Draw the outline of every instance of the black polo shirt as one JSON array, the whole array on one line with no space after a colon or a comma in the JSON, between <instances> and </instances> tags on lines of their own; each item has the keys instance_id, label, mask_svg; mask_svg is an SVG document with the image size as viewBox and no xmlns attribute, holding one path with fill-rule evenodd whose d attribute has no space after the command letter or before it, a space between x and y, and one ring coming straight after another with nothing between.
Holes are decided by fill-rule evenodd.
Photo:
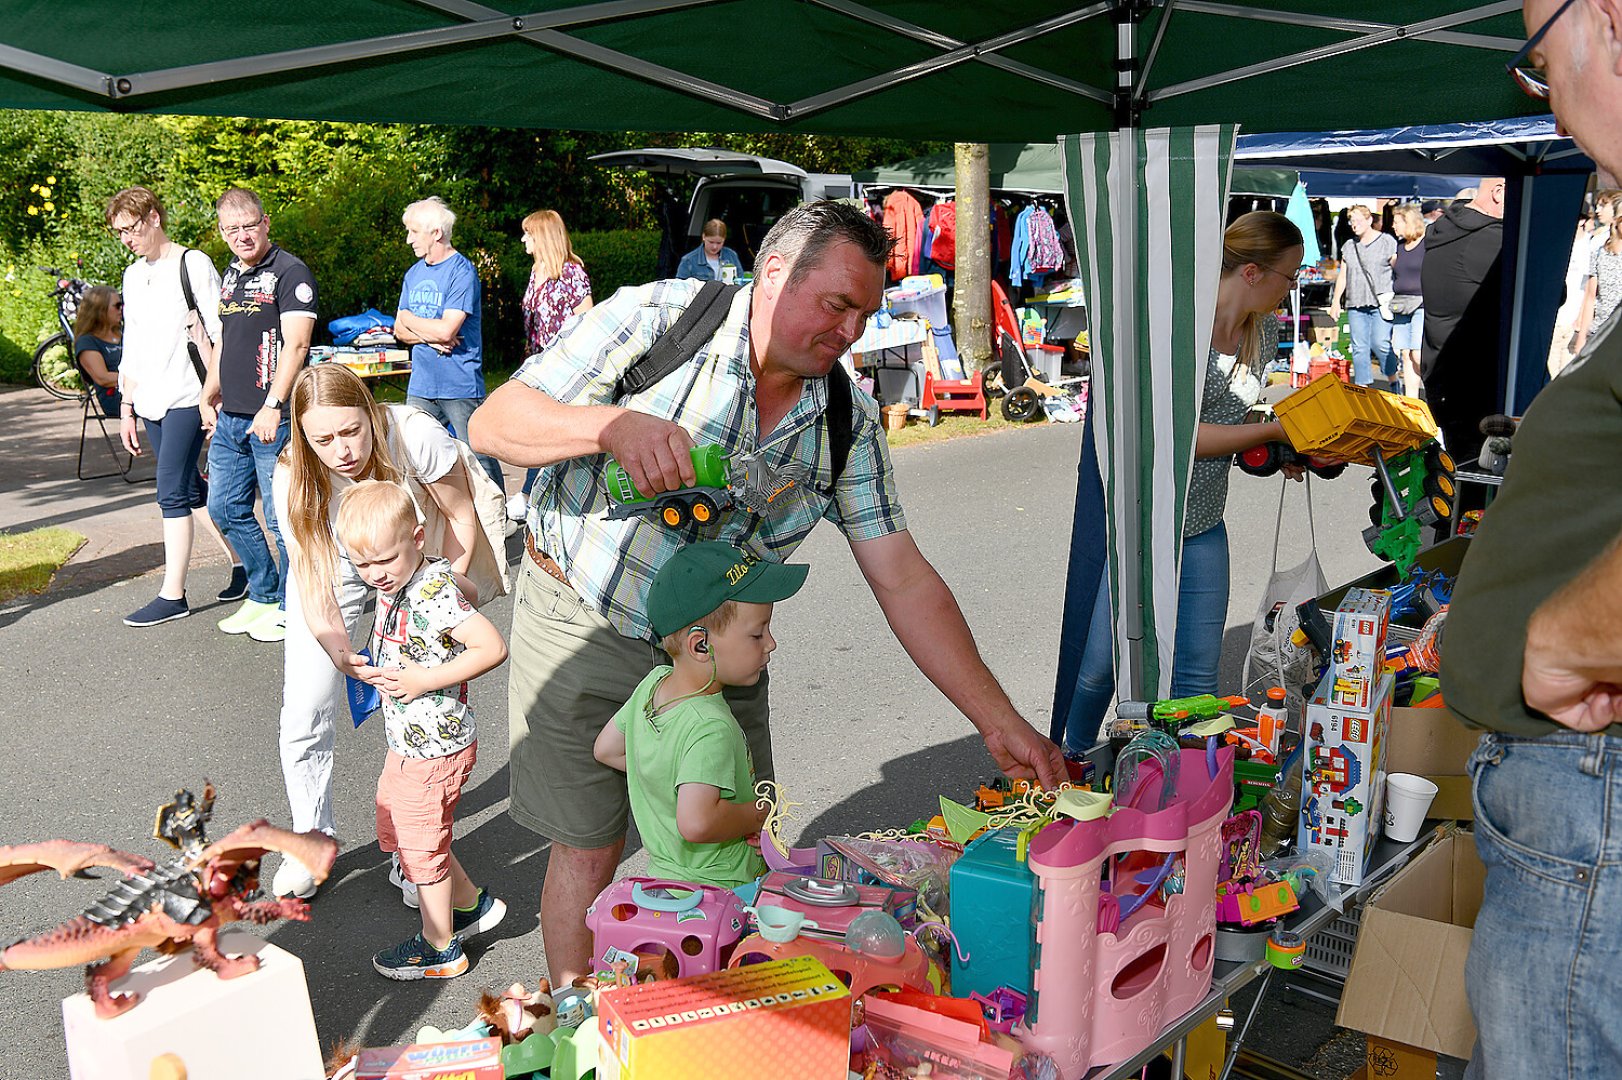
<instances>
[{"instance_id":1,"label":"black polo shirt","mask_svg":"<svg viewBox=\"0 0 1622 1080\"><path fill-rule=\"evenodd\" d=\"M251 416L262 408L275 376L282 340L281 317L295 313L315 318L317 299L315 279L305 263L273 244L262 259L251 268L244 268L236 259L230 263L222 279L220 303L221 341L219 365L223 412Z\"/></svg>"}]
</instances>

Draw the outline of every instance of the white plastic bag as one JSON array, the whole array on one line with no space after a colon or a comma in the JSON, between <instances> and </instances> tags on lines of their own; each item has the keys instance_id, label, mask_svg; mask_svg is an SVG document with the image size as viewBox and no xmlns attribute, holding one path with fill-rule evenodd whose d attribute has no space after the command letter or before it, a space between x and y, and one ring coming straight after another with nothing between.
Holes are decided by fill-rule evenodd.
<instances>
[{"instance_id":1,"label":"white plastic bag","mask_svg":"<svg viewBox=\"0 0 1622 1080\"><path fill-rule=\"evenodd\" d=\"M1267 688L1280 685L1288 691L1287 707L1291 717L1303 716L1304 698L1301 691L1312 673L1311 647L1294 645L1290 640L1299 626L1298 606L1327 592L1327 583L1318 560L1312 502L1311 475L1307 475L1304 483L1310 548L1302 562L1286 569L1279 569L1279 549L1287 491L1295 484L1282 478L1277 522L1275 526L1272 576L1260 602L1252 629L1251 641L1242 672L1242 692L1254 697L1264 695Z\"/></svg>"}]
</instances>

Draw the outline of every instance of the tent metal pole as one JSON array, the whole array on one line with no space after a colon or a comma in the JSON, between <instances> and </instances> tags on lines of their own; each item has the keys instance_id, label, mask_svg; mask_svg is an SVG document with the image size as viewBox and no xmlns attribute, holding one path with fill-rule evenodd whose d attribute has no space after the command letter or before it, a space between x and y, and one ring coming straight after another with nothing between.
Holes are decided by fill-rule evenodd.
<instances>
[{"instance_id":1,"label":"tent metal pole","mask_svg":"<svg viewBox=\"0 0 1622 1080\"><path fill-rule=\"evenodd\" d=\"M1120 589L1118 607L1126 648L1120 653L1125 669L1118 674L1119 696L1129 700L1155 700L1159 688L1146 685L1144 655L1144 602L1141 566L1143 555L1141 462L1144 454L1139 380L1138 323L1139 240L1138 201L1143 177L1136 156L1136 129L1131 108L1126 107L1115 135L1118 141L1113 163L1120 181L1120 235L1128 239L1119 249L1113 293L1116 298L1129 297L1127 332L1116 335L1116 371L1126 373L1111 385L1117 393L1116 415L1124 418L1125 429L1114 468L1118 490L1124 477L1129 490L1124 513L1117 519L1119 543L1116 576ZM1117 22L1118 97L1128 106L1135 96L1135 22L1123 11Z\"/></svg>"},{"instance_id":2,"label":"tent metal pole","mask_svg":"<svg viewBox=\"0 0 1622 1080\"><path fill-rule=\"evenodd\" d=\"M1520 177L1521 194L1517 227L1517 242L1513 300L1509 332L1510 345L1502 404L1504 415L1514 415L1519 366L1522 349L1522 337L1526 275L1529 260L1526 256L1530 239L1532 211L1532 176Z\"/></svg>"},{"instance_id":3,"label":"tent metal pole","mask_svg":"<svg viewBox=\"0 0 1622 1080\"><path fill-rule=\"evenodd\" d=\"M1394 24L1338 17L1277 11L1205 0L1189 0L1181 5L1187 11L1264 21L1354 32L1368 32L1391 28ZM1520 40L1473 33L1440 31L1425 35L1427 40L1514 53L1524 43ZM1503 13L1497 10L1479 9L1486 12L1467 21Z\"/></svg>"},{"instance_id":4,"label":"tent metal pole","mask_svg":"<svg viewBox=\"0 0 1622 1080\"><path fill-rule=\"evenodd\" d=\"M1149 80L1149 76L1164 38L1172 13L1172 11L1178 0L1165 0L1157 6L1162 6L1162 13L1156 28L1153 39L1142 63L1134 99L1140 106Z\"/></svg>"},{"instance_id":5,"label":"tent metal pole","mask_svg":"<svg viewBox=\"0 0 1622 1080\"><path fill-rule=\"evenodd\" d=\"M1400 26L1391 26L1342 42L1284 56L1174 85L1146 95L1150 103L1243 80L1256 75L1270 73L1342 55L1395 41L1418 37L1432 38L1436 31L1465 22L1520 9L1519 0L1501 0L1484 7Z\"/></svg>"},{"instance_id":6,"label":"tent metal pole","mask_svg":"<svg viewBox=\"0 0 1622 1080\"><path fill-rule=\"evenodd\" d=\"M0 69L16 71L58 84L72 87L99 95L110 94L111 78L108 74L9 45L0 43Z\"/></svg>"}]
</instances>

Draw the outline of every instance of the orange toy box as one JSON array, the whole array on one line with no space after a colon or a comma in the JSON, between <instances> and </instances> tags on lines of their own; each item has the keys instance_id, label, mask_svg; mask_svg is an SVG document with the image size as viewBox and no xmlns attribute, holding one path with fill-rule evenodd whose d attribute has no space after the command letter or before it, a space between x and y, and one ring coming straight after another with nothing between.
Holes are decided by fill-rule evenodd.
<instances>
[{"instance_id":1,"label":"orange toy box","mask_svg":"<svg viewBox=\"0 0 1622 1080\"><path fill-rule=\"evenodd\" d=\"M844 1080L848 1076L851 1002L849 991L821 962L811 957L796 957L683 978L603 991L598 998L599 1050L598 1080L687 1080L754 1080L768 1075L777 1080Z\"/></svg>"},{"instance_id":2,"label":"orange toy box","mask_svg":"<svg viewBox=\"0 0 1622 1080\"><path fill-rule=\"evenodd\" d=\"M501 1059L501 1045L499 1040L492 1038L439 1044L421 1044L365 1049L359 1053L355 1080L503 1080L504 1072Z\"/></svg>"}]
</instances>

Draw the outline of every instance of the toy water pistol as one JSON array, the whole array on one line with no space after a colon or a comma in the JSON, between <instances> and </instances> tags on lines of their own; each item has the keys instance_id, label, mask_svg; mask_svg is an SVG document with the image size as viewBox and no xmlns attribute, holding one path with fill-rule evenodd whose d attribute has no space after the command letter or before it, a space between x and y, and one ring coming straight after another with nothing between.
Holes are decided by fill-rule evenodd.
<instances>
[{"instance_id":1,"label":"toy water pistol","mask_svg":"<svg viewBox=\"0 0 1622 1080\"><path fill-rule=\"evenodd\" d=\"M1115 711L1119 718L1131 720L1152 719L1156 725L1174 733L1177 728L1189 722L1210 719L1225 715L1234 708L1249 705L1249 699L1240 695L1222 696L1206 694L1189 697L1148 702L1121 702Z\"/></svg>"},{"instance_id":2,"label":"toy water pistol","mask_svg":"<svg viewBox=\"0 0 1622 1080\"><path fill-rule=\"evenodd\" d=\"M707 525L715 521L722 510L737 504L763 517L805 482L803 470L796 468L777 470L768 467L759 453L732 454L719 444L707 444L692 448L690 455L696 481L692 486L649 495L639 491L621 465L610 457L602 473L609 504L608 516L612 521L640 515L674 529L692 524Z\"/></svg>"}]
</instances>

